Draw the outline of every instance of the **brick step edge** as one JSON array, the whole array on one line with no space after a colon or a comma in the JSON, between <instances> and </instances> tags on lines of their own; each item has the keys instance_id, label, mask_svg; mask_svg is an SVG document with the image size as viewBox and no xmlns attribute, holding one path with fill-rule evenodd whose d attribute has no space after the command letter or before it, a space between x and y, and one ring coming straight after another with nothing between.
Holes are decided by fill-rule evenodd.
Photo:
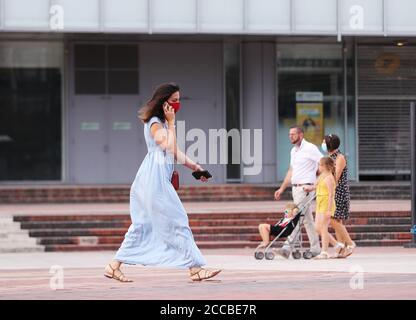
<instances>
[{"instance_id":1,"label":"brick step edge","mask_svg":"<svg viewBox=\"0 0 416 320\"><path fill-rule=\"evenodd\" d=\"M84 220L93 221L106 220L117 221L126 220L130 221L130 214L119 214L115 215L111 214L96 214L74 215L69 214L63 215L55 215L17 215L13 217L14 222L47 221L80 221ZM207 219L212 220L219 220L236 219L240 220L245 219L279 219L282 217L282 213L251 211L253 212L224 212L202 213L188 213L188 217L189 221L196 220L203 220ZM390 218L411 217L411 210L405 210L403 211L361 211L351 212L350 218L381 218L383 217Z\"/></svg>"},{"instance_id":2,"label":"brick step edge","mask_svg":"<svg viewBox=\"0 0 416 320\"><path fill-rule=\"evenodd\" d=\"M36 229L29 230L29 236L37 238L58 237L101 237L124 236L129 228L123 228L107 229L103 228L101 229L40 229L34 230ZM218 228L213 227L208 228L202 227L195 227L191 228L192 232L194 236L204 235L208 236L229 235L249 235L258 234L258 229L254 226L241 228L240 227ZM411 224L407 225L401 225L385 226L375 225L370 227L365 225L347 226L347 231L351 234L371 234L394 233L405 233L410 234ZM330 232L335 232L331 227ZM302 228L302 232L305 233L304 228Z\"/></svg>"},{"instance_id":3,"label":"brick step edge","mask_svg":"<svg viewBox=\"0 0 416 320\"><path fill-rule=\"evenodd\" d=\"M41 245L77 245L81 246L90 245L121 244L124 238L123 236L112 236L96 237L92 236L88 237L68 236L66 237L41 237L37 238L37 243ZM409 241L413 238L410 233L400 232L392 232L390 233L387 232L383 233L373 233L370 235L367 233L351 233L350 236L355 242L364 241L371 241L405 240ZM196 235L194 237L196 241L228 242L233 241L256 241L260 242L261 240L260 236L254 234L250 234L239 236L219 234L214 236ZM306 243L308 239L305 233L302 240Z\"/></svg>"}]
</instances>

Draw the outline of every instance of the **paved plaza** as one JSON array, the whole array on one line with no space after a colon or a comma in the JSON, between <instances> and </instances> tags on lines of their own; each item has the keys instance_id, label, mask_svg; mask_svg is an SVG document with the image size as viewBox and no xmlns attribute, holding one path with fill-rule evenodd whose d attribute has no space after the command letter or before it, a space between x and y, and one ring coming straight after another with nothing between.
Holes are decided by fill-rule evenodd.
<instances>
[{"instance_id":1,"label":"paved plaza","mask_svg":"<svg viewBox=\"0 0 416 320\"><path fill-rule=\"evenodd\" d=\"M115 252L33 253L13 253L0 255L0 299L39 299L43 300L80 299L192 300L206 300L229 299L233 300L286 299L416 299L416 249L385 247L383 248L358 248L354 254L347 259L334 259L322 261L284 259L280 257L270 261L265 260L259 261L254 259L252 249L234 249L202 250L210 267L224 269L217 277L200 283L189 281L187 270L172 269L138 266L124 266L124 272L135 281L131 283L122 283L103 277L103 268Z\"/></svg>"}]
</instances>

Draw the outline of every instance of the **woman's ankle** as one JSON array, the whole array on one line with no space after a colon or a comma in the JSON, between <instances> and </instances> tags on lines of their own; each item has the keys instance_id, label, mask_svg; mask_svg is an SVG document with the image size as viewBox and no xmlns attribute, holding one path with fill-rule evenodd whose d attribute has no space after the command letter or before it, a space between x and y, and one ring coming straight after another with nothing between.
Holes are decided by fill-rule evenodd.
<instances>
[{"instance_id":1,"label":"woman's ankle","mask_svg":"<svg viewBox=\"0 0 416 320\"><path fill-rule=\"evenodd\" d=\"M116 270L120 268L122 264L122 263L116 260L114 260L109 263L109 264L112 269Z\"/></svg>"},{"instance_id":2,"label":"woman's ankle","mask_svg":"<svg viewBox=\"0 0 416 320\"><path fill-rule=\"evenodd\" d=\"M351 247L354 248L356 247L355 241L354 243L352 240L348 243L346 243L347 246L351 248Z\"/></svg>"},{"instance_id":3,"label":"woman's ankle","mask_svg":"<svg viewBox=\"0 0 416 320\"><path fill-rule=\"evenodd\" d=\"M190 273L194 273L199 271L203 268L201 267L192 267L190 268L189 269Z\"/></svg>"}]
</instances>

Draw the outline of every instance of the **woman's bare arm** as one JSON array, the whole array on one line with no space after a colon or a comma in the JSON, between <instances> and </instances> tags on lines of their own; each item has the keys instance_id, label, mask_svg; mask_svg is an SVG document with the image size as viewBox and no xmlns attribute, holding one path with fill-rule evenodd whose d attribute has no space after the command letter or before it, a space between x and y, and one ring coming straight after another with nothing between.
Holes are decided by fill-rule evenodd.
<instances>
[{"instance_id":1,"label":"woman's bare arm","mask_svg":"<svg viewBox=\"0 0 416 320\"><path fill-rule=\"evenodd\" d=\"M336 161L335 167L336 171L335 175L336 181L336 183L338 183L342 174L343 171L346 166L346 161L344 156L340 154L337 158Z\"/></svg>"}]
</instances>

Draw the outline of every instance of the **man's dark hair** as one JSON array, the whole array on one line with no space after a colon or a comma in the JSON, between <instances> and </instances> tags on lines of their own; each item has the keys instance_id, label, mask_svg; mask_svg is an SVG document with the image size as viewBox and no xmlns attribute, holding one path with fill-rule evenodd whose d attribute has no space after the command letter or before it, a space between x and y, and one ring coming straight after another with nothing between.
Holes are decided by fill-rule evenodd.
<instances>
[{"instance_id":1,"label":"man's dark hair","mask_svg":"<svg viewBox=\"0 0 416 320\"><path fill-rule=\"evenodd\" d=\"M303 129L299 126L298 125L294 125L289 128L290 129L297 129L297 132L300 133L304 133Z\"/></svg>"}]
</instances>

